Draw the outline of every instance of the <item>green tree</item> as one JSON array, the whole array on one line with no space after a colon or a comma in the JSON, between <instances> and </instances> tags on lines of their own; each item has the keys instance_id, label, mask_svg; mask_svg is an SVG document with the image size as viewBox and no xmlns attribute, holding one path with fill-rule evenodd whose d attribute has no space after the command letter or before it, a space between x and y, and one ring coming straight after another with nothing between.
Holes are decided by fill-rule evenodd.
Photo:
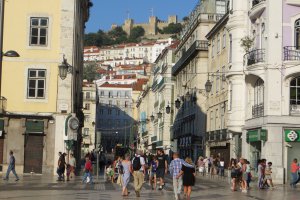
<instances>
[{"instance_id":1,"label":"green tree","mask_svg":"<svg viewBox=\"0 0 300 200\"><path fill-rule=\"evenodd\" d=\"M87 64L85 67L84 65L83 72L83 79L85 79L89 82L91 82L95 80L97 76L97 67L96 63L91 63Z\"/></svg>"},{"instance_id":2,"label":"green tree","mask_svg":"<svg viewBox=\"0 0 300 200\"><path fill-rule=\"evenodd\" d=\"M103 42L101 36L100 38L98 33L87 33L89 34L85 34L84 37L84 45L87 46L101 46L102 42Z\"/></svg>"},{"instance_id":3,"label":"green tree","mask_svg":"<svg viewBox=\"0 0 300 200\"><path fill-rule=\"evenodd\" d=\"M132 29L130 35L128 39L129 42L140 42L142 36L144 36L145 32L144 28L140 26L138 26L133 28Z\"/></svg>"},{"instance_id":4,"label":"green tree","mask_svg":"<svg viewBox=\"0 0 300 200\"><path fill-rule=\"evenodd\" d=\"M107 33L108 37L112 40L114 44L118 44L121 43L126 42L127 38L127 34L123 29L122 27L118 26Z\"/></svg>"},{"instance_id":5,"label":"green tree","mask_svg":"<svg viewBox=\"0 0 300 200\"><path fill-rule=\"evenodd\" d=\"M163 33L166 34L177 34L181 32L182 28L182 24L178 23L174 24L175 23L170 23L168 26L163 28Z\"/></svg>"}]
</instances>

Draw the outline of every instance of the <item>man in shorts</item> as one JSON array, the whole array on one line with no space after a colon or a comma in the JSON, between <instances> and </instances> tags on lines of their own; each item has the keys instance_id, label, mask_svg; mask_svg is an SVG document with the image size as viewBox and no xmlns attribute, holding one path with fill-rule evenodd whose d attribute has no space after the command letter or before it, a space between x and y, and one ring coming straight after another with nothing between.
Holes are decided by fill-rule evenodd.
<instances>
[{"instance_id":1,"label":"man in shorts","mask_svg":"<svg viewBox=\"0 0 300 200\"><path fill-rule=\"evenodd\" d=\"M158 166L157 169L156 174L156 178L159 179L160 183L160 185L159 190L162 190L164 185L164 175L167 173L168 165L166 158L162 150L158 150L157 153Z\"/></svg>"}]
</instances>

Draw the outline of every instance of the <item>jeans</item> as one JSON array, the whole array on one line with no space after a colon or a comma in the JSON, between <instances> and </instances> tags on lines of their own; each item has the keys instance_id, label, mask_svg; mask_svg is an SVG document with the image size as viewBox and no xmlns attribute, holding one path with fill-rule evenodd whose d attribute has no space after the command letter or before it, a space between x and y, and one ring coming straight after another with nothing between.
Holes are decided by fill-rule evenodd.
<instances>
[{"instance_id":1,"label":"jeans","mask_svg":"<svg viewBox=\"0 0 300 200\"><path fill-rule=\"evenodd\" d=\"M85 183L86 183L88 176L90 179L90 183L93 183L93 178L91 173L89 172L85 172L83 176L83 178L82 182Z\"/></svg>"},{"instance_id":2,"label":"jeans","mask_svg":"<svg viewBox=\"0 0 300 200\"><path fill-rule=\"evenodd\" d=\"M140 192L141 189L144 182L144 176L143 172L139 171L134 171L133 173L134 181L134 185L135 191Z\"/></svg>"},{"instance_id":3,"label":"jeans","mask_svg":"<svg viewBox=\"0 0 300 200\"><path fill-rule=\"evenodd\" d=\"M182 186L183 184L181 176L178 180L176 177L173 177L173 186L175 197L175 199L178 199L178 195L180 195L182 188Z\"/></svg>"},{"instance_id":4,"label":"jeans","mask_svg":"<svg viewBox=\"0 0 300 200\"><path fill-rule=\"evenodd\" d=\"M291 183L289 183L293 186L295 186L297 182L298 177L298 173L294 172L296 173L291 173Z\"/></svg>"},{"instance_id":5,"label":"jeans","mask_svg":"<svg viewBox=\"0 0 300 200\"><path fill-rule=\"evenodd\" d=\"M220 166L219 168L220 176L224 176L224 166Z\"/></svg>"},{"instance_id":6,"label":"jeans","mask_svg":"<svg viewBox=\"0 0 300 200\"><path fill-rule=\"evenodd\" d=\"M300 172L298 172L298 178L295 183L295 186L300 180Z\"/></svg>"},{"instance_id":7,"label":"jeans","mask_svg":"<svg viewBox=\"0 0 300 200\"><path fill-rule=\"evenodd\" d=\"M12 172L16 178L16 179L20 179L19 178L15 170L15 167L13 167L9 165L6 173L5 179L9 179L9 175L11 171L12 171Z\"/></svg>"}]
</instances>

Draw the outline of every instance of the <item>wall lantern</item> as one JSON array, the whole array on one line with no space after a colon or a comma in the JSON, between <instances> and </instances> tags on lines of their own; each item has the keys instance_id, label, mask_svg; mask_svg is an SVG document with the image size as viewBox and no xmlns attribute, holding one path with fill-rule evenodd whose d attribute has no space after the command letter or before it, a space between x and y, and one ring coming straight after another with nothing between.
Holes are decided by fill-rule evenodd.
<instances>
[{"instance_id":1,"label":"wall lantern","mask_svg":"<svg viewBox=\"0 0 300 200\"><path fill-rule=\"evenodd\" d=\"M17 52L13 50L11 50L7 51L7 52L3 54L3 56L10 57L20 57L20 56Z\"/></svg>"},{"instance_id":2,"label":"wall lantern","mask_svg":"<svg viewBox=\"0 0 300 200\"><path fill-rule=\"evenodd\" d=\"M159 111L157 114L158 118L161 118L162 117L162 113Z\"/></svg>"},{"instance_id":3,"label":"wall lantern","mask_svg":"<svg viewBox=\"0 0 300 200\"><path fill-rule=\"evenodd\" d=\"M154 117L155 118L153 114L150 116L150 120L153 121L154 121Z\"/></svg>"},{"instance_id":4,"label":"wall lantern","mask_svg":"<svg viewBox=\"0 0 300 200\"><path fill-rule=\"evenodd\" d=\"M205 88L206 92L210 93L208 92L210 92L212 88L212 84L210 80L207 80L206 84L205 82Z\"/></svg>"},{"instance_id":5,"label":"wall lantern","mask_svg":"<svg viewBox=\"0 0 300 200\"><path fill-rule=\"evenodd\" d=\"M176 99L175 104L175 106L178 110L180 108L180 104L181 104L179 99Z\"/></svg>"},{"instance_id":6,"label":"wall lantern","mask_svg":"<svg viewBox=\"0 0 300 200\"><path fill-rule=\"evenodd\" d=\"M166 112L168 115L171 111L171 108L168 104L166 108Z\"/></svg>"},{"instance_id":7,"label":"wall lantern","mask_svg":"<svg viewBox=\"0 0 300 200\"><path fill-rule=\"evenodd\" d=\"M62 63L58 66L59 68L59 75L62 80L64 80L67 76L68 73L72 73L73 69L73 67L69 64L67 62L67 58L66 60L65 56L63 56L63 60Z\"/></svg>"}]
</instances>

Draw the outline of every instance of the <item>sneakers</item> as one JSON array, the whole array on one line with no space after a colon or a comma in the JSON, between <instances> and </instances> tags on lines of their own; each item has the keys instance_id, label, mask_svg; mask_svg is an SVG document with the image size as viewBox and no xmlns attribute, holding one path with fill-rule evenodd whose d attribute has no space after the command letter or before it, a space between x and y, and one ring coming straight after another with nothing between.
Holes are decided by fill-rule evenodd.
<instances>
[{"instance_id":1,"label":"sneakers","mask_svg":"<svg viewBox=\"0 0 300 200\"><path fill-rule=\"evenodd\" d=\"M19 181L19 179L18 177L15 181L17 181L15 182Z\"/></svg>"}]
</instances>

